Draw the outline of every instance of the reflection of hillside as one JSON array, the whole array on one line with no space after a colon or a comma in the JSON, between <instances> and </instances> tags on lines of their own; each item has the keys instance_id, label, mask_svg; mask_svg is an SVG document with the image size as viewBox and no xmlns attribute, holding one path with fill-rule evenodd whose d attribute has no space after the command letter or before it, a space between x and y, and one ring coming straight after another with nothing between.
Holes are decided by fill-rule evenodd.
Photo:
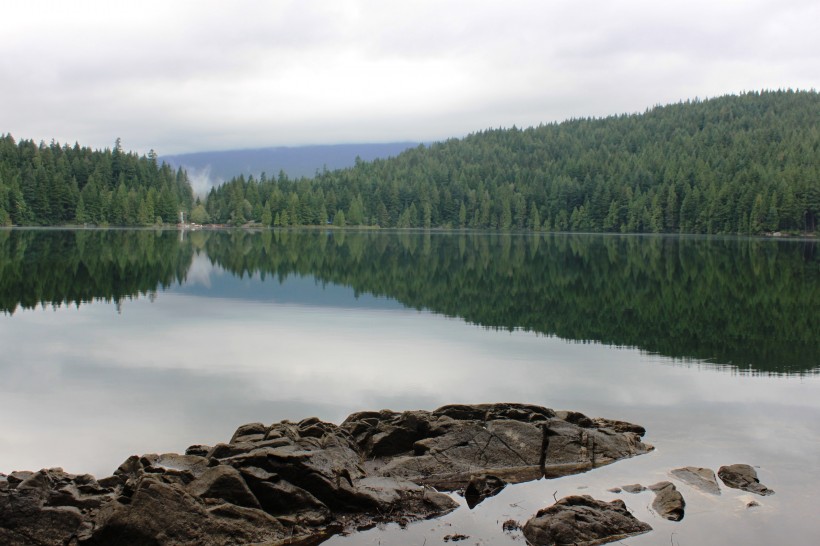
<instances>
[{"instance_id":1,"label":"reflection of hillside","mask_svg":"<svg viewBox=\"0 0 820 546\"><path fill-rule=\"evenodd\" d=\"M820 260L814 243L756 240L566 235L523 236L479 233L456 234L376 233L263 232L260 236L238 232L212 235L205 245L210 258L238 276L258 272L282 277L294 273L313 275L324 282L348 285L357 291L392 297L412 308L425 308L491 328L522 329L569 339L635 347L672 357L702 359L753 371L776 372L804 372L820 367L820 338L814 312L820 304Z\"/></svg>"},{"instance_id":2,"label":"reflection of hillside","mask_svg":"<svg viewBox=\"0 0 820 546\"><path fill-rule=\"evenodd\" d=\"M86 302L96 299L118 301L184 281L195 252L205 251L210 260L238 277L283 278L293 274L316 277L320 282L352 287L357 292L393 298L407 306L462 318L488 328L522 329L574 340L634 347L672 357L700 359L754 372L791 373L817 370L820 365L820 348L816 312L820 305L820 255L813 241L793 241L567 235L520 235L476 233L294 232L193 232L181 241L178 232L130 231L13 231L0 231L0 309L6 312L42 305Z\"/></svg>"},{"instance_id":3,"label":"reflection of hillside","mask_svg":"<svg viewBox=\"0 0 820 546\"><path fill-rule=\"evenodd\" d=\"M177 233L156 231L82 230L75 231L59 230L0 230L0 310L12 314L18 307L32 308L38 305L80 304L94 300L118 301L139 295L145 295L183 280L190 265L193 253L190 245L179 242Z\"/></svg>"}]
</instances>

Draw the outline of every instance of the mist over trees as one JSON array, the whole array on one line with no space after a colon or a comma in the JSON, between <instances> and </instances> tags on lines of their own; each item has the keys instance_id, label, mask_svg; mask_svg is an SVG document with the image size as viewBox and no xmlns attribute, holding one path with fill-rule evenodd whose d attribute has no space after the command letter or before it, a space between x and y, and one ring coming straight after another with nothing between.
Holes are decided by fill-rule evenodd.
<instances>
[{"instance_id":1,"label":"mist over trees","mask_svg":"<svg viewBox=\"0 0 820 546\"><path fill-rule=\"evenodd\" d=\"M237 177L211 191L199 217L207 221L237 225L253 222L275 226L324 225L373 225L402 228L426 227L611 232L727 233L754 234L776 231L816 232L820 213L820 97L816 91L788 91L756 92L654 107L643 113L596 119L577 119L525 129L490 129L463 138L411 149L394 158L369 162L359 161L352 168L321 172L316 177L292 179L280 171L279 176Z\"/></svg>"},{"instance_id":2,"label":"mist over trees","mask_svg":"<svg viewBox=\"0 0 820 546\"><path fill-rule=\"evenodd\" d=\"M153 150L147 157L124 151L118 138L113 149L95 151L86 147L62 145L55 142L35 144L32 140L17 141L10 135L0 135L0 225L50 226L72 224L84 224L130 226L149 225L159 222L172 223L178 221L180 211L190 211L193 205L193 194L186 173L180 169L175 171L165 163L160 164Z\"/></svg>"}]
</instances>

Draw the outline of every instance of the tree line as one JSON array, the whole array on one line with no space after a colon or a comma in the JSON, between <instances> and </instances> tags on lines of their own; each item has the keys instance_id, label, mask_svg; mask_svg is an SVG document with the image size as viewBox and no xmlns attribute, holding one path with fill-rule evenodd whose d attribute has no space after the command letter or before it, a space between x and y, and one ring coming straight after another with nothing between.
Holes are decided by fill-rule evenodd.
<instances>
[{"instance_id":1,"label":"tree line","mask_svg":"<svg viewBox=\"0 0 820 546\"><path fill-rule=\"evenodd\" d=\"M206 203L194 210L194 221L241 225L251 222L268 226L335 225L366 225L403 228L428 227L564 231L758 234L771 231L816 232L820 213L820 130L817 123L820 97L816 91L780 90L749 93L654 107L642 113L595 119L576 119L524 129L489 129L465 137L411 149L394 158L364 162L347 169L317 172L314 177L292 179L280 172L278 176L236 177L209 192Z\"/></svg>"},{"instance_id":2,"label":"tree line","mask_svg":"<svg viewBox=\"0 0 820 546\"><path fill-rule=\"evenodd\" d=\"M0 226L9 225L46 226L74 224L133 226L178 222L179 211L190 211L194 203L193 193L185 171L179 169L175 171L165 163L159 163L153 150L146 157L123 151L120 140L116 140L114 148L96 151L86 147L64 145L54 142L37 144L30 140L16 141L10 134L0 135Z\"/></svg>"}]
</instances>

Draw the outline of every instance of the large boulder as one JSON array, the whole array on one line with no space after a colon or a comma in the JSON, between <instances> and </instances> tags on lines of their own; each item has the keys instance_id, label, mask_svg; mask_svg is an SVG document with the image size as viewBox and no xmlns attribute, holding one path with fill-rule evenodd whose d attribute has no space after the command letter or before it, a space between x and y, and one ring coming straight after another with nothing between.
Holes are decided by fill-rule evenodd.
<instances>
[{"instance_id":1,"label":"large boulder","mask_svg":"<svg viewBox=\"0 0 820 546\"><path fill-rule=\"evenodd\" d=\"M570 545L589 546L620 540L652 530L651 526L636 519L627 509L623 501L619 499L609 502L594 499L589 495L564 497L553 505L537 512L523 527L523 533L530 545L537 546Z\"/></svg>"}]
</instances>

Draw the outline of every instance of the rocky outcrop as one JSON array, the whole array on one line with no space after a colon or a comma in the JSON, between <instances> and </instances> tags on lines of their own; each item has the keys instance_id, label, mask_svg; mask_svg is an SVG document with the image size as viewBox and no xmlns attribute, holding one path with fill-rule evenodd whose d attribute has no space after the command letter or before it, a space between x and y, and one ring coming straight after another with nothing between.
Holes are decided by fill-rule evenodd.
<instances>
[{"instance_id":1,"label":"rocky outcrop","mask_svg":"<svg viewBox=\"0 0 820 546\"><path fill-rule=\"evenodd\" d=\"M703 492L715 495L720 495L720 489L714 471L708 468L692 467L685 467L676 469L670 472L672 476Z\"/></svg>"},{"instance_id":2,"label":"rocky outcrop","mask_svg":"<svg viewBox=\"0 0 820 546\"><path fill-rule=\"evenodd\" d=\"M719 468L718 475L725 485L729 487L743 490L763 496L772 495L774 491L760 483L754 468L746 464L732 464L734 465L723 466Z\"/></svg>"},{"instance_id":3,"label":"rocky outcrop","mask_svg":"<svg viewBox=\"0 0 820 546\"><path fill-rule=\"evenodd\" d=\"M152 454L130 457L109 477L97 481L93 477L68 474L59 469L15 473L0 477L0 544L101 544L202 545L262 543L275 544L312 540L323 535L391 521L406 521L440 515L459 506L451 497L437 491L467 490L481 498L497 493L504 483L578 472L651 450L640 438L644 430L636 425L521 404L450 405L431 412L359 412L337 425L314 418L273 424L253 423L239 427L227 443L191 446L184 454Z\"/></svg>"},{"instance_id":4,"label":"rocky outcrop","mask_svg":"<svg viewBox=\"0 0 820 546\"><path fill-rule=\"evenodd\" d=\"M586 495L564 497L551 506L541 510L523 526L523 532L529 544L536 546L566 545L589 546L620 540L650 531L651 526L636 519L627 509L623 501L618 499L610 502L600 501Z\"/></svg>"},{"instance_id":5,"label":"rocky outcrop","mask_svg":"<svg viewBox=\"0 0 820 546\"><path fill-rule=\"evenodd\" d=\"M543 477L556 477L581 472L625 458L648 452L652 447L641 442L643 428L619 421L591 419L577 412L558 412L542 407L517 404L487 404L483 405L448 405L431 412L365 412L352 415L340 426L348 432L367 458L366 471L372 474L398 477L448 490L463 489L474 474L479 472L491 474L509 483L516 483Z\"/></svg>"},{"instance_id":6,"label":"rocky outcrop","mask_svg":"<svg viewBox=\"0 0 820 546\"><path fill-rule=\"evenodd\" d=\"M647 487L656 494L653 502L652 507L661 517L673 521L679 521L683 519L684 515L685 502L681 494L671 482L667 481L663 481Z\"/></svg>"}]
</instances>

